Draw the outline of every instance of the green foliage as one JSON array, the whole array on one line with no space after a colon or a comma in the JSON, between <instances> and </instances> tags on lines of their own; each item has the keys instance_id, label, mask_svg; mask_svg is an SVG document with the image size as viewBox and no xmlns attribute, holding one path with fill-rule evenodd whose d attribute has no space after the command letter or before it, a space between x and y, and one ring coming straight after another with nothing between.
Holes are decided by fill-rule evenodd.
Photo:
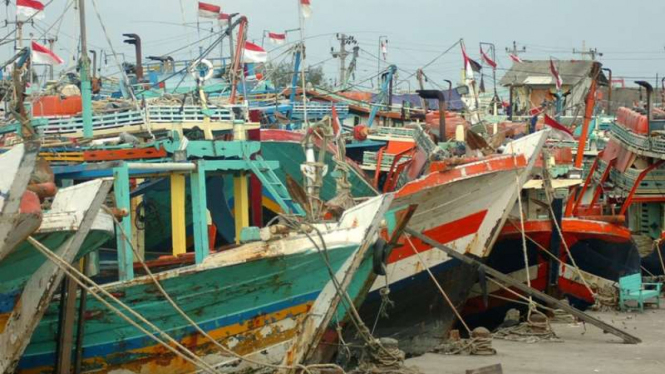
<instances>
[{"instance_id":1,"label":"green foliage","mask_svg":"<svg viewBox=\"0 0 665 374\"><path fill-rule=\"evenodd\" d=\"M290 86L293 74L293 64L289 61L283 61L278 64L269 63L265 65L265 74L272 82L277 87L285 87ZM306 76L306 82L315 86L325 86L326 84L325 74L321 65L318 65L313 67L309 66L305 72ZM300 73L298 79L298 86L302 86Z\"/></svg>"}]
</instances>

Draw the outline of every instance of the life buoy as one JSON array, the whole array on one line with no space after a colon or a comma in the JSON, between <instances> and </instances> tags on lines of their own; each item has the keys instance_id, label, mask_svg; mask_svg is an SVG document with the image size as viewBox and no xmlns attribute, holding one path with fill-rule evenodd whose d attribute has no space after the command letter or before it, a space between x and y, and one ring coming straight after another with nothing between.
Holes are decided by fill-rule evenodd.
<instances>
[{"instance_id":1,"label":"life buoy","mask_svg":"<svg viewBox=\"0 0 665 374\"><path fill-rule=\"evenodd\" d=\"M192 65L190 69L190 73L194 79L198 80L199 82L203 82L210 79L213 76L214 72L213 64L207 59L203 59L197 64ZM201 70L198 66L203 65L207 68L205 75L201 76Z\"/></svg>"}]
</instances>

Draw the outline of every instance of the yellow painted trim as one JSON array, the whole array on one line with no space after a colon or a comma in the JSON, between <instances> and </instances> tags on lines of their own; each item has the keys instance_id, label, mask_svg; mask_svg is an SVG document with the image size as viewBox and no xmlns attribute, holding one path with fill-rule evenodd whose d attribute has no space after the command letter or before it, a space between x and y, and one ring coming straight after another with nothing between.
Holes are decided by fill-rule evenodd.
<instances>
[{"instance_id":1,"label":"yellow painted trim","mask_svg":"<svg viewBox=\"0 0 665 374\"><path fill-rule=\"evenodd\" d=\"M249 214L249 187L247 175L245 172L241 172L233 177L234 185L234 207L235 233L236 243L239 243L241 230L245 227L248 227L250 219Z\"/></svg>"},{"instance_id":2,"label":"yellow painted trim","mask_svg":"<svg viewBox=\"0 0 665 374\"><path fill-rule=\"evenodd\" d=\"M172 237L173 255L175 256L186 253L186 232L185 209L185 176L181 174L172 174L170 178L171 186L171 213Z\"/></svg>"}]
</instances>

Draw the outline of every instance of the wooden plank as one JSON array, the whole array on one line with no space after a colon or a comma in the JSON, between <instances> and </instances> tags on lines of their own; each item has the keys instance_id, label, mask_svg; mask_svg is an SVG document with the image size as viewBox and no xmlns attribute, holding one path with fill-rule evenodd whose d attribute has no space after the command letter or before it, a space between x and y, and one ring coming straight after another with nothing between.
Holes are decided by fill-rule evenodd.
<instances>
[{"instance_id":1,"label":"wooden plank","mask_svg":"<svg viewBox=\"0 0 665 374\"><path fill-rule=\"evenodd\" d=\"M571 306L544 293L532 288L517 280L496 270L473 258L462 254L408 227L405 231L410 235L418 239L424 243L440 250L452 257L466 264L478 267L480 269L502 283L518 289L528 295L539 299L549 306L561 309L573 315L583 321L593 325L599 328L605 332L613 334L623 339L625 343L634 344L641 343L640 339L604 322L593 317Z\"/></svg>"},{"instance_id":2,"label":"wooden plank","mask_svg":"<svg viewBox=\"0 0 665 374\"><path fill-rule=\"evenodd\" d=\"M134 278L133 261L133 253L130 241L132 237L132 221L130 196L129 181L129 172L126 162L121 166L113 169L114 183L114 193L116 205L118 209L131 213L120 219L121 231L119 227L116 231L116 239L118 251L118 262L119 280L129 280ZM126 236L123 235L123 231Z\"/></svg>"},{"instance_id":3,"label":"wooden plank","mask_svg":"<svg viewBox=\"0 0 665 374\"><path fill-rule=\"evenodd\" d=\"M186 228L185 205L185 196L186 192L185 185L185 176L182 174L174 174L176 173L170 175L171 199L171 214L172 236L172 254L175 256L186 253Z\"/></svg>"},{"instance_id":4,"label":"wooden plank","mask_svg":"<svg viewBox=\"0 0 665 374\"><path fill-rule=\"evenodd\" d=\"M234 205L235 227L235 233L236 243L239 243L240 237L240 233L243 227L249 226L249 203L248 182L247 173L243 172L239 172L233 179L234 183Z\"/></svg>"},{"instance_id":5,"label":"wooden plank","mask_svg":"<svg viewBox=\"0 0 665 374\"><path fill-rule=\"evenodd\" d=\"M66 279L63 285L65 291L64 298L60 300L61 306L61 310L58 334L56 361L56 374L69 374L72 362L73 338L74 327L78 284L74 281L70 279Z\"/></svg>"},{"instance_id":6,"label":"wooden plank","mask_svg":"<svg viewBox=\"0 0 665 374\"><path fill-rule=\"evenodd\" d=\"M193 227L195 252L195 259L197 264L202 262L207 256L209 252L209 245L207 225L207 211L206 186L204 160L197 161L197 171L190 175L191 194L192 204Z\"/></svg>"}]
</instances>

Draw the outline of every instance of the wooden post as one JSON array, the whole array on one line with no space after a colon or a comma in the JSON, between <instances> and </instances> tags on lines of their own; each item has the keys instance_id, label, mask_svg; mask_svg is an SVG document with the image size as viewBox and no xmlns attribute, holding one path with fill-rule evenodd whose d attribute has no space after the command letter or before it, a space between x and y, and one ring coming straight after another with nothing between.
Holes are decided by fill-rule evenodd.
<instances>
[{"instance_id":1,"label":"wooden post","mask_svg":"<svg viewBox=\"0 0 665 374\"><path fill-rule=\"evenodd\" d=\"M197 162L197 170L190 175L191 196L194 238L195 254L195 260L197 264L201 263L209 253L209 244L207 226L207 206L205 176L205 161L201 160Z\"/></svg>"},{"instance_id":2,"label":"wooden post","mask_svg":"<svg viewBox=\"0 0 665 374\"><path fill-rule=\"evenodd\" d=\"M78 284L69 278L63 284L63 297L60 301L61 308L59 326L57 348L57 355L56 374L68 374L72 365L73 334L76 308L76 296Z\"/></svg>"},{"instance_id":3,"label":"wooden post","mask_svg":"<svg viewBox=\"0 0 665 374\"><path fill-rule=\"evenodd\" d=\"M145 258L145 231L144 227L135 227L136 231L133 231L132 238L132 243L137 252L139 253L142 258ZM142 204L143 200L143 195L137 196L131 199L131 217L137 217L138 213L138 207ZM137 180L137 184L139 183Z\"/></svg>"},{"instance_id":4,"label":"wooden post","mask_svg":"<svg viewBox=\"0 0 665 374\"><path fill-rule=\"evenodd\" d=\"M498 281L506 285L513 287L529 296L531 296L539 299L549 306L559 308L569 313L583 321L591 324L599 328L605 332L610 333L623 339L625 343L634 344L640 343L641 339L625 332L620 329L608 324L546 294L530 287L520 281L502 273L469 256L460 253L408 227L405 232L430 246L438 249L444 252L449 256L462 262L469 265L475 266Z\"/></svg>"},{"instance_id":5,"label":"wooden post","mask_svg":"<svg viewBox=\"0 0 665 374\"><path fill-rule=\"evenodd\" d=\"M186 231L185 208L185 175L173 173L170 178L171 196L171 214L172 236L172 254L175 256L186 253Z\"/></svg>"},{"instance_id":6,"label":"wooden post","mask_svg":"<svg viewBox=\"0 0 665 374\"><path fill-rule=\"evenodd\" d=\"M235 227L235 237L236 243L240 243L240 234L243 227L249 227L249 210L248 180L246 172L241 171L241 172L234 176L234 205Z\"/></svg>"},{"instance_id":7,"label":"wooden post","mask_svg":"<svg viewBox=\"0 0 665 374\"><path fill-rule=\"evenodd\" d=\"M118 251L118 262L119 280L129 280L134 278L133 265L133 252L131 248L132 228L132 215L129 214L120 220L121 229L116 230L116 239ZM113 172L114 178L114 192L117 208L131 213L130 193L129 182L129 171L126 163L123 163L120 167L114 168ZM123 235L123 230L127 237L126 239Z\"/></svg>"}]
</instances>

